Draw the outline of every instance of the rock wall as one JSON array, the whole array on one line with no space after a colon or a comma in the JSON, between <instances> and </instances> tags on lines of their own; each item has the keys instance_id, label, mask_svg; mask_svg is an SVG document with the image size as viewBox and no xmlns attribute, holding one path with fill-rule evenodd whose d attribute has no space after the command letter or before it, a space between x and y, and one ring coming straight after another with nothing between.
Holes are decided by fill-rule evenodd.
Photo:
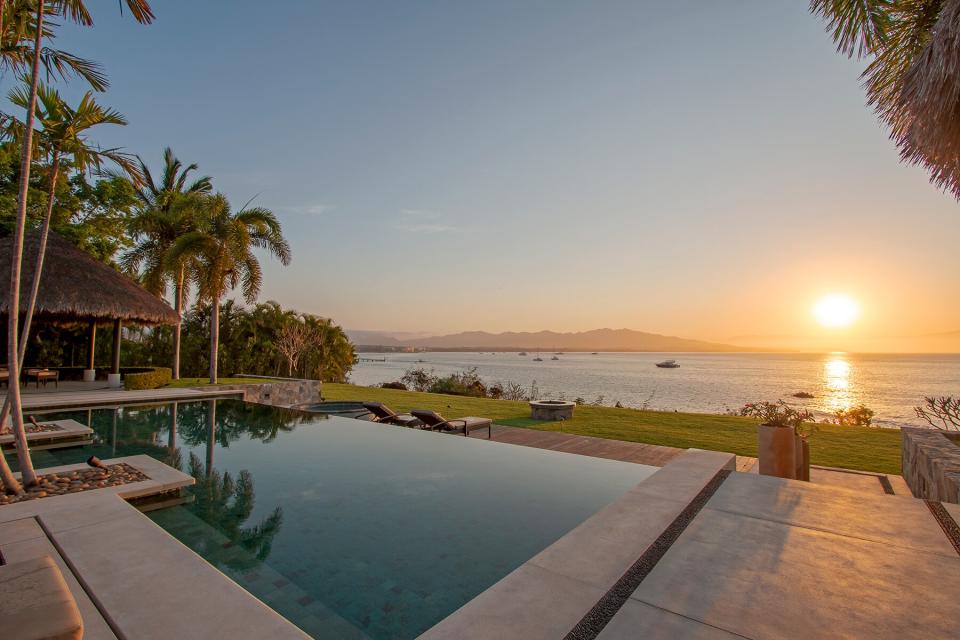
<instances>
[{"instance_id":1,"label":"rock wall","mask_svg":"<svg viewBox=\"0 0 960 640\"><path fill-rule=\"evenodd\" d=\"M916 497L934 501L960 504L960 446L957 441L951 440L944 432L932 429L904 427L902 431L902 475L913 493Z\"/></svg>"},{"instance_id":2,"label":"rock wall","mask_svg":"<svg viewBox=\"0 0 960 640\"><path fill-rule=\"evenodd\" d=\"M321 382L317 380L290 380L290 381L259 384L225 385L219 388L225 389L243 391L245 401L275 406L289 406L309 402L319 402L321 398Z\"/></svg>"}]
</instances>

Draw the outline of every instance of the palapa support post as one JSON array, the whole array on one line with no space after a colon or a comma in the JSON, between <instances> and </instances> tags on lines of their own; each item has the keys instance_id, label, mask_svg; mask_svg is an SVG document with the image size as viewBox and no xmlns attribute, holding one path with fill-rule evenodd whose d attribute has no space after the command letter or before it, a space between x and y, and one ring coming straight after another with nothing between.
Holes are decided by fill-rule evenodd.
<instances>
[{"instance_id":1,"label":"palapa support post","mask_svg":"<svg viewBox=\"0 0 960 640\"><path fill-rule=\"evenodd\" d=\"M122 321L118 318L114 320L113 331L112 358L112 366L111 371L108 375L108 386L118 388L122 386L120 371L120 354L122 334Z\"/></svg>"},{"instance_id":2,"label":"palapa support post","mask_svg":"<svg viewBox=\"0 0 960 640\"><path fill-rule=\"evenodd\" d=\"M96 332L96 323L93 319L89 321L87 360L87 367L83 373L83 380L86 382L92 382L96 379L95 360Z\"/></svg>"}]
</instances>

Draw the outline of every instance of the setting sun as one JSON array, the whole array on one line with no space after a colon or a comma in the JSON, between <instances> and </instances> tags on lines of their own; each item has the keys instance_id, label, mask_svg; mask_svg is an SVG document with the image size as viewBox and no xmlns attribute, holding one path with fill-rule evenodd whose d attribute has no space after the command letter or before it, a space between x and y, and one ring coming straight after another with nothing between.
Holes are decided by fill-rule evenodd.
<instances>
[{"instance_id":1,"label":"setting sun","mask_svg":"<svg viewBox=\"0 0 960 640\"><path fill-rule=\"evenodd\" d=\"M813 307L813 314L819 324L829 328L842 328L850 326L859 316L859 308L856 302L848 296L840 294L831 294L820 299Z\"/></svg>"}]
</instances>

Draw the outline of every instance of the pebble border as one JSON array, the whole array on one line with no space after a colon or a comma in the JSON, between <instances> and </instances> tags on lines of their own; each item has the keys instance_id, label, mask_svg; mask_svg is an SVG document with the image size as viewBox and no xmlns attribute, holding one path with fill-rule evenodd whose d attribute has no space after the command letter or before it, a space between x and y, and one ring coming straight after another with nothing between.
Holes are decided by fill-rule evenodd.
<instances>
[{"instance_id":1,"label":"pebble border","mask_svg":"<svg viewBox=\"0 0 960 640\"><path fill-rule=\"evenodd\" d=\"M940 502L936 502L925 500L927 506L956 551L960 556L960 527L943 506Z\"/></svg>"}]
</instances>

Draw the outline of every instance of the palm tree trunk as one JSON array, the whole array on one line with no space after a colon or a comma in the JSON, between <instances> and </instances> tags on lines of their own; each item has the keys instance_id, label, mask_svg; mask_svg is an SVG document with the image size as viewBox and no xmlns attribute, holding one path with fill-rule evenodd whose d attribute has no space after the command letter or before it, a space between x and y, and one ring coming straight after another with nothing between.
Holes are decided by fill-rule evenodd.
<instances>
[{"instance_id":1,"label":"palm tree trunk","mask_svg":"<svg viewBox=\"0 0 960 640\"><path fill-rule=\"evenodd\" d=\"M183 287L185 275L184 268L181 267L175 289L175 310L178 317L178 321L174 328L174 340L173 347L174 351L173 360L173 369L172 376L174 380L180 379L180 358L181 340L182 318L183 292Z\"/></svg>"},{"instance_id":2,"label":"palm tree trunk","mask_svg":"<svg viewBox=\"0 0 960 640\"><path fill-rule=\"evenodd\" d=\"M24 316L23 326L21 330L18 352L18 360L20 369L24 366L26 348L28 343L33 314L36 305L50 226L55 198L55 189L59 173L60 159L60 152L56 150L53 154L47 209L42 227L30 295ZM5 398L0 415L0 425L6 425L10 415L11 405L11 399L9 395ZM0 426L0 432L5 430Z\"/></svg>"},{"instance_id":3,"label":"palm tree trunk","mask_svg":"<svg viewBox=\"0 0 960 640\"><path fill-rule=\"evenodd\" d=\"M18 341L19 299L24 234L26 222L27 201L32 155L32 142L39 78L40 53L42 47L44 0L38 0L36 12L36 31L34 44L30 99L26 116L18 196L18 209L13 241L10 274L10 299L8 309L8 353L9 391L14 435L17 443L17 452L23 483L27 486L36 485L37 479L30 456L22 412L22 403L19 386L20 370Z\"/></svg>"},{"instance_id":4,"label":"palm tree trunk","mask_svg":"<svg viewBox=\"0 0 960 640\"><path fill-rule=\"evenodd\" d=\"M210 384L217 384L217 364L218 356L219 336L220 296L215 296L212 301L210 336L211 334L210 351L210 366L209 370Z\"/></svg>"}]
</instances>

